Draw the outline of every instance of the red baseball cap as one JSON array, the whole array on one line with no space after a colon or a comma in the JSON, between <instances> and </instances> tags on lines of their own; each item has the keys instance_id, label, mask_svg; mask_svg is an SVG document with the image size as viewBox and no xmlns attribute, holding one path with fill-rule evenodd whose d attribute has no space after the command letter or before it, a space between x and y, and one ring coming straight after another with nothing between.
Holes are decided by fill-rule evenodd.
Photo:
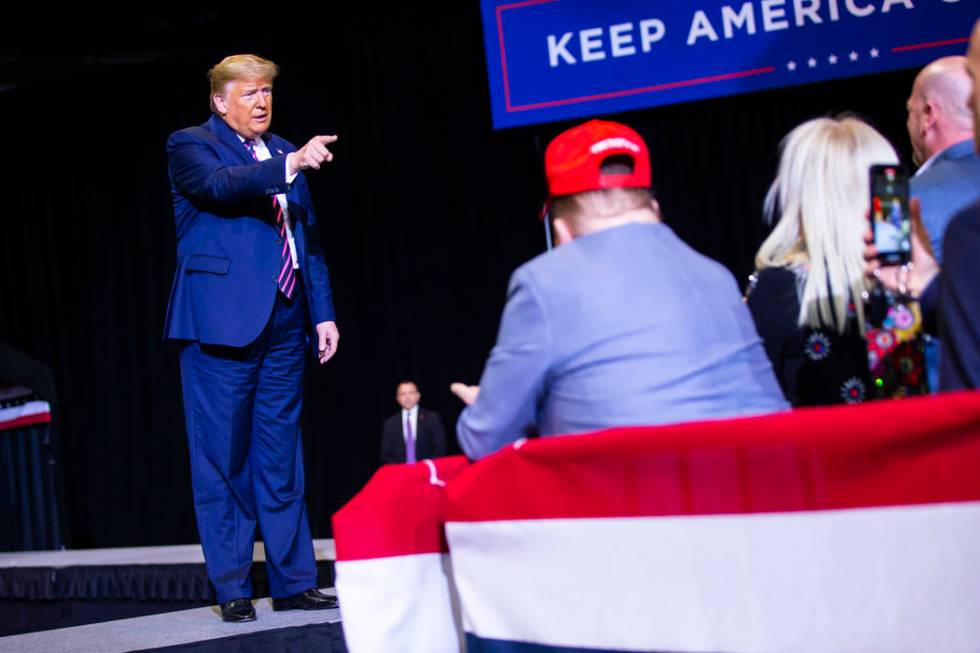
<instances>
[{"instance_id":1,"label":"red baseball cap","mask_svg":"<svg viewBox=\"0 0 980 653\"><path fill-rule=\"evenodd\" d=\"M592 120L559 134L549 145L545 154L545 165L550 197L610 188L649 188L651 184L651 174L648 148L642 137L634 130L624 124L608 121ZM601 174L602 162L613 155L625 155L633 159L633 172L620 174Z\"/></svg>"}]
</instances>

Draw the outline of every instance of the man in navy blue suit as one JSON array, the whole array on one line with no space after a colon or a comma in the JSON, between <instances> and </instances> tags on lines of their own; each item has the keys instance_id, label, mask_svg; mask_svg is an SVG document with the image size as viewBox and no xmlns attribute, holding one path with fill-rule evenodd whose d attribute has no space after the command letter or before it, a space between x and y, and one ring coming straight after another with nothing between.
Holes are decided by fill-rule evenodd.
<instances>
[{"instance_id":1,"label":"man in navy blue suit","mask_svg":"<svg viewBox=\"0 0 980 653\"><path fill-rule=\"evenodd\" d=\"M337 136L316 136L300 148L268 132L272 116L272 86L279 67L254 55L227 57L209 71L212 117L202 125L174 132L166 142L177 236L177 267L166 319L165 336L182 344L180 361L197 522L209 574L226 621L254 621L250 577L256 524L261 528L274 610L336 608L336 599L316 590L316 565L305 505L300 420L305 353L313 334L320 364L334 356L339 341L328 274L316 225L316 217L303 170L318 169L334 157L327 147Z\"/></svg>"}]
</instances>

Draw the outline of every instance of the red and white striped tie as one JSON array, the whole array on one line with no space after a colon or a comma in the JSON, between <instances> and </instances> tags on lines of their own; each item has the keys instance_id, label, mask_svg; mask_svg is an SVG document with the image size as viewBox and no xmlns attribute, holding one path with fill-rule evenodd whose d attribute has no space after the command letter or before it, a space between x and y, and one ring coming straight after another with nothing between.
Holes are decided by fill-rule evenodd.
<instances>
[{"instance_id":1,"label":"red and white striped tie","mask_svg":"<svg viewBox=\"0 0 980 653\"><path fill-rule=\"evenodd\" d=\"M282 245L280 260L280 270L277 281L277 286L284 296L291 299L295 286L296 279L292 256L286 232L285 215L277 195L272 195L272 202L273 209L276 216L276 228L279 234ZM254 160L259 161L255 148L255 141L246 138L244 145Z\"/></svg>"}]
</instances>

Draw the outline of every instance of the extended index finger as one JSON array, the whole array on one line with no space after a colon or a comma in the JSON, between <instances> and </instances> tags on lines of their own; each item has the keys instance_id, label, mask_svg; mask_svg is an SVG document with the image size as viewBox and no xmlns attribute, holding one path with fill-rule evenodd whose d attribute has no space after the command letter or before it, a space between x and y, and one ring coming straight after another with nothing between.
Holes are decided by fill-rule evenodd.
<instances>
[{"instance_id":1,"label":"extended index finger","mask_svg":"<svg viewBox=\"0 0 980 653\"><path fill-rule=\"evenodd\" d=\"M325 145L334 142L338 140L338 135L320 135L315 137L315 138L320 144Z\"/></svg>"}]
</instances>

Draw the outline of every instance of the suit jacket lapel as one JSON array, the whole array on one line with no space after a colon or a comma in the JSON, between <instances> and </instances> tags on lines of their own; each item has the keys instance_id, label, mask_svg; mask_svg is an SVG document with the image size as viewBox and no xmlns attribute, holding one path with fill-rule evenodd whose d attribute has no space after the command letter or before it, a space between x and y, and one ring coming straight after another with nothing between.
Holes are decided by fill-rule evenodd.
<instances>
[{"instance_id":1,"label":"suit jacket lapel","mask_svg":"<svg viewBox=\"0 0 980 653\"><path fill-rule=\"evenodd\" d=\"M403 419L403 415L401 411L399 411L399 426L398 430L400 451L402 460L406 459L407 455L407 444L405 436L405 420ZM417 441L417 432L415 435Z\"/></svg>"},{"instance_id":2,"label":"suit jacket lapel","mask_svg":"<svg viewBox=\"0 0 980 653\"><path fill-rule=\"evenodd\" d=\"M220 118L213 113L208 122L209 127L238 157L245 164L251 164L256 162L244 145L239 135ZM287 194L287 200L291 226L300 221L305 222L305 211L296 192L296 184L294 183ZM272 134L267 132L260 137L273 157L285 154L282 141ZM267 218L274 225L274 217L269 207Z\"/></svg>"},{"instance_id":3,"label":"suit jacket lapel","mask_svg":"<svg viewBox=\"0 0 980 653\"><path fill-rule=\"evenodd\" d=\"M272 134L266 132L261 137L272 157L286 155L286 153L282 147L281 140Z\"/></svg>"},{"instance_id":4,"label":"suit jacket lapel","mask_svg":"<svg viewBox=\"0 0 980 653\"><path fill-rule=\"evenodd\" d=\"M219 138L224 143L234 152L243 163L248 164L254 163L254 160L245 147L239 135L220 118L216 114L212 114L208 122L210 128Z\"/></svg>"},{"instance_id":5,"label":"suit jacket lapel","mask_svg":"<svg viewBox=\"0 0 980 653\"><path fill-rule=\"evenodd\" d=\"M400 454L399 460L403 460L406 458L407 446L405 440L404 426L403 423L399 422L399 426L397 430L396 452Z\"/></svg>"},{"instance_id":6,"label":"suit jacket lapel","mask_svg":"<svg viewBox=\"0 0 980 653\"><path fill-rule=\"evenodd\" d=\"M425 430L424 426L425 422L424 420L425 414L420 405L418 413L416 431L416 453L427 453L427 448L422 443L423 434ZM421 456L418 457L421 461Z\"/></svg>"}]
</instances>

